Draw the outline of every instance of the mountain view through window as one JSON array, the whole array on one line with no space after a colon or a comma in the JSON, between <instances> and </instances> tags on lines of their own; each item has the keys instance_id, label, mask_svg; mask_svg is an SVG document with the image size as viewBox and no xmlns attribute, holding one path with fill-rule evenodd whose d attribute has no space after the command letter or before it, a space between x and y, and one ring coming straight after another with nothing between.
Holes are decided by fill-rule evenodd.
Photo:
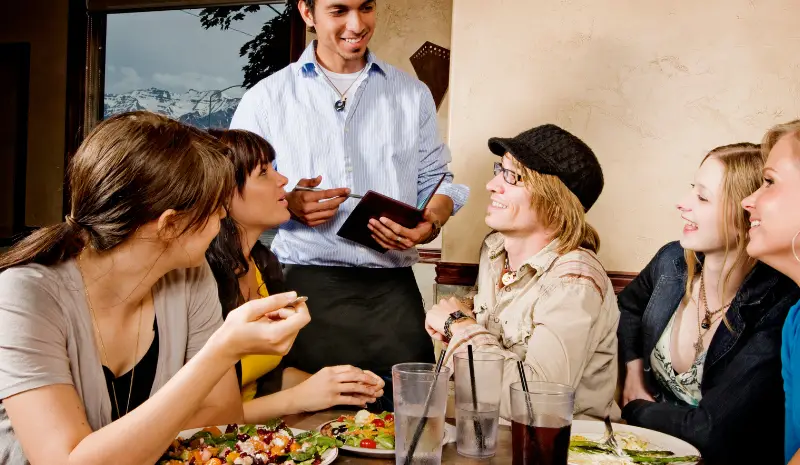
<instances>
[{"instance_id":1,"label":"mountain view through window","mask_svg":"<svg viewBox=\"0 0 800 465\"><path fill-rule=\"evenodd\" d=\"M108 16L106 51L105 86L103 117L134 110L147 110L164 114L178 120L201 128L216 127L228 127L237 105L246 88L254 83L253 69L260 64L248 62L247 43L260 43L256 38L270 26L270 21L286 12L285 4L271 4L254 7L231 7L212 9L176 10L113 14ZM289 64L288 42L284 57L279 58ZM249 65L251 69L247 77L244 69ZM225 19L231 20L225 29Z\"/></svg>"}]
</instances>

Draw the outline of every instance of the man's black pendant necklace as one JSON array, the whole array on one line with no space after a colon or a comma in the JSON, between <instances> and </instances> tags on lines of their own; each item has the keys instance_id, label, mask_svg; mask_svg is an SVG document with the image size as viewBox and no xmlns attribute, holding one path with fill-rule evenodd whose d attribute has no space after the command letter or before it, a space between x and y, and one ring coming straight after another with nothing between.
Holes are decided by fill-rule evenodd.
<instances>
[{"instance_id":1,"label":"man's black pendant necklace","mask_svg":"<svg viewBox=\"0 0 800 465\"><path fill-rule=\"evenodd\" d=\"M339 95L340 99L335 102L334 107L335 111L342 112L346 109L346 105L347 99L346 95L355 83L358 82L361 76L367 68L367 66L365 66L356 78L344 92L340 92L330 79L327 74L323 69L322 72L326 79L333 88Z\"/></svg>"}]
</instances>

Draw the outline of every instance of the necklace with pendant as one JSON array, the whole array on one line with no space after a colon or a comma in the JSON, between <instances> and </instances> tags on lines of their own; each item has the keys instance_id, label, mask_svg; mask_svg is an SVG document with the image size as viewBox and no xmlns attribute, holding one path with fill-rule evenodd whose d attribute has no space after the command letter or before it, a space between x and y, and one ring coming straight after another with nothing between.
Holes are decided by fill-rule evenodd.
<instances>
[{"instance_id":1,"label":"necklace with pendant","mask_svg":"<svg viewBox=\"0 0 800 465\"><path fill-rule=\"evenodd\" d=\"M504 266L502 272L501 279L502 287L508 286L515 281L517 276L517 272L512 270L509 263L508 257L507 255L504 262Z\"/></svg>"},{"instance_id":2,"label":"necklace with pendant","mask_svg":"<svg viewBox=\"0 0 800 465\"><path fill-rule=\"evenodd\" d=\"M339 95L341 98L334 103L334 107L335 111L340 112L345 111L347 99L346 94L355 83L358 82L361 76L367 68L365 65L361 71L356 78L344 92L340 92L336 86L335 86L326 72L320 67L322 73L325 77L328 82L332 87Z\"/></svg>"},{"instance_id":3,"label":"necklace with pendant","mask_svg":"<svg viewBox=\"0 0 800 465\"><path fill-rule=\"evenodd\" d=\"M702 272L700 276L700 281L698 313L698 340L694 343L695 355L695 359L699 358L704 349L703 339L710 329L723 315L721 312L729 307L731 303L726 304L713 311L708 308L707 297L704 281L704 275Z\"/></svg>"},{"instance_id":4,"label":"necklace with pendant","mask_svg":"<svg viewBox=\"0 0 800 465\"><path fill-rule=\"evenodd\" d=\"M135 369L139 349L139 345L144 299L139 303L138 310L138 323L137 336L134 353L134 364L131 370L131 376L125 412L123 413L120 409L115 386L116 379L112 379L111 386L114 403L117 413L118 418L120 418L128 413L130 408L130 402L134 383ZM110 369L110 365L102 335L89 294L88 287L84 278L84 293L92 318L92 322L100 343L100 347L102 351L104 365ZM81 256L79 256L76 264L80 273L82 278L84 276L81 264Z\"/></svg>"},{"instance_id":5,"label":"necklace with pendant","mask_svg":"<svg viewBox=\"0 0 800 465\"><path fill-rule=\"evenodd\" d=\"M716 315L729 307L732 303L725 304L719 308L713 311L709 309L707 301L707 296L704 281L704 277L701 272L700 283L700 296L701 302L703 306L705 315L702 320L701 326L703 330L708 330L716 319L715 318Z\"/></svg>"}]
</instances>

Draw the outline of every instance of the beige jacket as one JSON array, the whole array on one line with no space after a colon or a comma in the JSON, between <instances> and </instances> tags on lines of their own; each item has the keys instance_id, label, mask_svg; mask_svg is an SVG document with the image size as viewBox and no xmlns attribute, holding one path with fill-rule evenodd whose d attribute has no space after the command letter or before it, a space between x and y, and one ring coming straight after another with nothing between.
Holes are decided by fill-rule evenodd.
<instances>
[{"instance_id":1,"label":"beige jacket","mask_svg":"<svg viewBox=\"0 0 800 465\"><path fill-rule=\"evenodd\" d=\"M527 260L518 272L515 281L502 289L498 286L506 255L503 239L499 233L493 233L486 238L481 254L474 309L478 323L462 329L456 333L448 346L448 364L452 364L452 354L464 351L471 344L476 351L499 353L506 358L503 379L501 416L510 420L509 385L520 380L516 360L521 360L533 370L533 381L546 381L572 385L576 390L574 413L576 418L602 418L609 415L613 421L619 419L620 411L614 400L618 371L617 358L618 354L617 331L619 312L611 281L594 253L583 248L560 256L556 251L557 242L553 241L540 252Z\"/></svg>"}]
</instances>

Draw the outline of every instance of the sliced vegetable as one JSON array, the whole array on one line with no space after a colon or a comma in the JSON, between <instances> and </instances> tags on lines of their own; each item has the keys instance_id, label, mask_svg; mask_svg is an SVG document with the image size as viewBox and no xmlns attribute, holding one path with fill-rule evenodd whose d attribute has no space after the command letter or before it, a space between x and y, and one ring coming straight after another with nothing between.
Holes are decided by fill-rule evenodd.
<instances>
[{"instance_id":1,"label":"sliced vegetable","mask_svg":"<svg viewBox=\"0 0 800 465\"><path fill-rule=\"evenodd\" d=\"M328 424L322 429L323 434L331 438L335 438L346 446L360 448L362 441L367 440L375 442L375 448L390 450L394 450L394 437L395 433L394 416L391 412L383 412L379 414L374 414L362 409L353 416L341 416Z\"/></svg>"},{"instance_id":2,"label":"sliced vegetable","mask_svg":"<svg viewBox=\"0 0 800 465\"><path fill-rule=\"evenodd\" d=\"M278 418L266 422L263 426L267 431L275 431L285 425L282 419Z\"/></svg>"},{"instance_id":3,"label":"sliced vegetable","mask_svg":"<svg viewBox=\"0 0 800 465\"><path fill-rule=\"evenodd\" d=\"M378 418L379 419L374 419L372 422L373 425L378 428L383 428L386 426L384 421L383 420Z\"/></svg>"},{"instance_id":4,"label":"sliced vegetable","mask_svg":"<svg viewBox=\"0 0 800 465\"><path fill-rule=\"evenodd\" d=\"M637 450L623 449L623 451L633 463L666 464L693 463L699 461L701 457L695 456L687 456L677 457L672 451L658 450ZM574 452L588 454L614 454L614 450L605 444L586 440L584 438L570 441L569 451Z\"/></svg>"},{"instance_id":5,"label":"sliced vegetable","mask_svg":"<svg viewBox=\"0 0 800 465\"><path fill-rule=\"evenodd\" d=\"M360 441L359 447L363 448L374 449L378 446L377 445L375 441L370 439L364 439Z\"/></svg>"},{"instance_id":6,"label":"sliced vegetable","mask_svg":"<svg viewBox=\"0 0 800 465\"><path fill-rule=\"evenodd\" d=\"M202 430L203 431L208 432L214 437L220 436L223 434L222 433L219 428L215 426L210 426L212 427L207 427Z\"/></svg>"},{"instance_id":7,"label":"sliced vegetable","mask_svg":"<svg viewBox=\"0 0 800 465\"><path fill-rule=\"evenodd\" d=\"M317 432L306 432L295 436L282 420L276 420L267 425L254 425L230 426L226 428L226 433L222 434L219 428L205 428L189 438L179 438L173 442L157 463L161 465L185 465L189 463L196 465L235 465L237 460L247 456L254 457L258 454L264 454L256 462L261 463L280 464L288 461L293 464L307 463L311 465L320 464L323 453L342 444L335 439L326 437Z\"/></svg>"},{"instance_id":8,"label":"sliced vegetable","mask_svg":"<svg viewBox=\"0 0 800 465\"><path fill-rule=\"evenodd\" d=\"M244 425L239 427L239 434L245 434L252 437L257 435L257 429L256 425Z\"/></svg>"},{"instance_id":9,"label":"sliced vegetable","mask_svg":"<svg viewBox=\"0 0 800 465\"><path fill-rule=\"evenodd\" d=\"M395 446L395 439L393 435L383 434L376 436L375 441L380 449L394 450Z\"/></svg>"},{"instance_id":10,"label":"sliced vegetable","mask_svg":"<svg viewBox=\"0 0 800 465\"><path fill-rule=\"evenodd\" d=\"M313 460L315 455L313 451L309 449L308 451L303 451L293 452L288 455L296 462L302 462L308 460Z\"/></svg>"}]
</instances>

